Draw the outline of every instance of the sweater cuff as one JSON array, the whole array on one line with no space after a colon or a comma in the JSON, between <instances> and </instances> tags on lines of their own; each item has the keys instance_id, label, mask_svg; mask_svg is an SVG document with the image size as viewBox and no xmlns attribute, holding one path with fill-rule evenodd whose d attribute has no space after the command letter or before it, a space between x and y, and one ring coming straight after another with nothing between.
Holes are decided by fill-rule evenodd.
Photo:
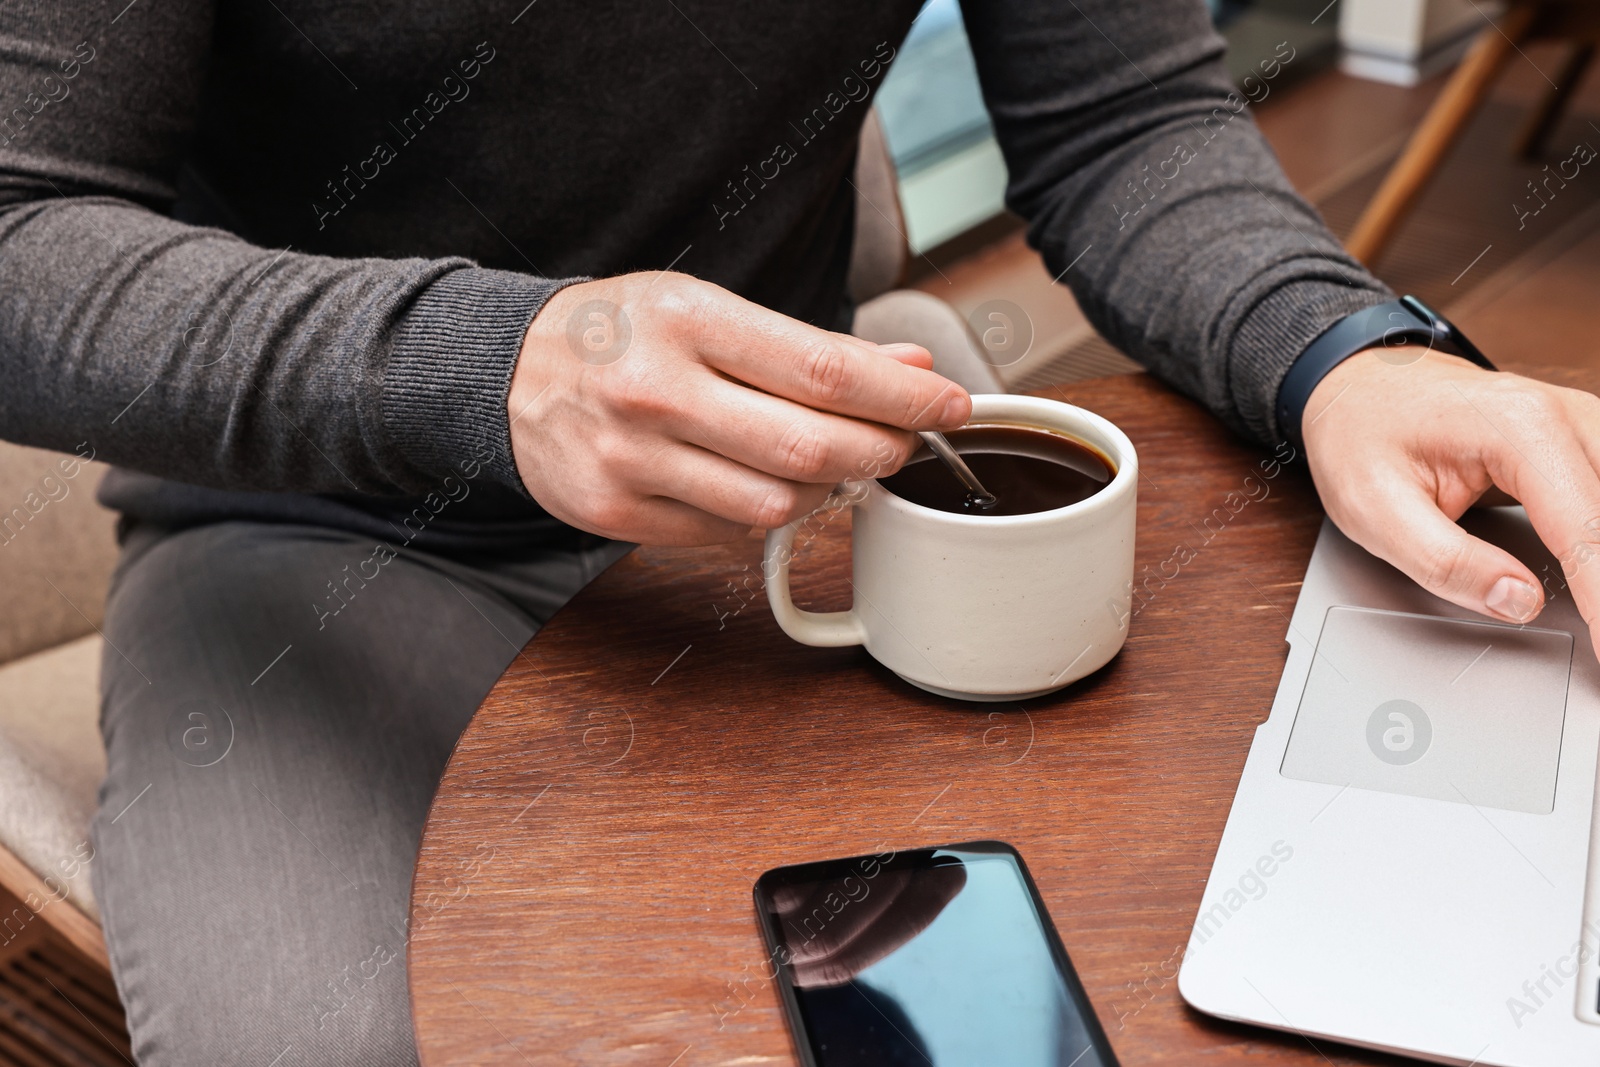
<instances>
[{"instance_id":1,"label":"sweater cuff","mask_svg":"<svg viewBox=\"0 0 1600 1067\"><path fill-rule=\"evenodd\" d=\"M512 453L507 405L511 380L527 329L547 300L563 287L585 279L546 279L508 271L469 267L447 273L423 290L406 313L397 330L382 384L384 430L409 465L431 480L471 467L527 496Z\"/></svg>"},{"instance_id":2,"label":"sweater cuff","mask_svg":"<svg viewBox=\"0 0 1600 1067\"><path fill-rule=\"evenodd\" d=\"M1232 392L1245 428L1254 436L1273 447L1287 440L1278 420L1276 406L1281 384L1291 365L1319 337L1341 318L1395 298L1386 288L1371 288L1318 280L1303 280L1282 285L1254 306L1235 333L1230 362Z\"/></svg>"}]
</instances>

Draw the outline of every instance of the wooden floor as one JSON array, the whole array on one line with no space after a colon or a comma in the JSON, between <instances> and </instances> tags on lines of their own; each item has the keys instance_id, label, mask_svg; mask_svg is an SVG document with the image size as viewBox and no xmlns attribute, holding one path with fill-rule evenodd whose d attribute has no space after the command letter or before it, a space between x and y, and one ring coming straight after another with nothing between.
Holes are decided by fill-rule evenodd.
<instances>
[{"instance_id":1,"label":"wooden floor","mask_svg":"<svg viewBox=\"0 0 1600 1067\"><path fill-rule=\"evenodd\" d=\"M1562 57L1558 47L1530 47L1503 77L1375 271L1398 292L1412 292L1453 317L1491 357L1517 364L1592 366L1599 360L1592 338L1598 324L1594 295L1600 292L1600 161L1589 165L1545 204L1532 198L1526 183L1544 176L1582 141L1600 150L1600 74L1587 80L1553 135L1545 158L1529 163L1512 157L1510 140ZM1335 233L1347 233L1443 81L1439 78L1414 88L1390 87L1328 71L1278 93L1258 108L1257 119L1292 181L1321 211ZM914 267L913 285L947 299L965 314L987 299L1006 298L1022 306L1033 321L1036 342L1026 359L1002 371L1011 387L1023 388L1081 379L1134 366L1095 333L1064 286L1054 285L1037 255L1027 248L1018 229L957 261Z\"/></svg>"}]
</instances>

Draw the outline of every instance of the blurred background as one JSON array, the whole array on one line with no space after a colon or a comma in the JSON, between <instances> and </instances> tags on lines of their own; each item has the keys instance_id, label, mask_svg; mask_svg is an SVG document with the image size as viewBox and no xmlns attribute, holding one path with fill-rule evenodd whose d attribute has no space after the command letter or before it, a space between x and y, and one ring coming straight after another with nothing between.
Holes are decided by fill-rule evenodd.
<instances>
[{"instance_id":1,"label":"blurred background","mask_svg":"<svg viewBox=\"0 0 1600 1067\"><path fill-rule=\"evenodd\" d=\"M1444 103L1463 112L1458 138L1428 168L1419 198L1397 220L1381 253L1362 257L1396 290L1415 294L1457 320L1491 357L1522 365L1594 367L1590 302L1600 280L1600 216L1594 209L1600 179L1572 159L1580 143L1600 147L1600 78L1587 78L1586 27L1543 35L1537 22L1525 38L1505 43L1495 68ZM1464 0L1209 0L1213 16L1230 46L1228 65L1239 82L1287 41L1294 55L1254 113L1294 182L1342 238L1348 236L1474 44L1508 16L1508 4ZM956 0L929 0L876 100L899 179L899 195L910 252L909 284L949 300L964 316L991 299L1010 299L1030 317L1034 340L1025 358L998 368L1010 389L1032 388L1132 369L1133 365L1094 333L1063 286L1054 286L1002 204L1006 170L987 119ZM1527 144L1529 129L1554 102L1553 118L1535 144ZM1576 178L1546 182L1563 164Z\"/></svg>"}]
</instances>

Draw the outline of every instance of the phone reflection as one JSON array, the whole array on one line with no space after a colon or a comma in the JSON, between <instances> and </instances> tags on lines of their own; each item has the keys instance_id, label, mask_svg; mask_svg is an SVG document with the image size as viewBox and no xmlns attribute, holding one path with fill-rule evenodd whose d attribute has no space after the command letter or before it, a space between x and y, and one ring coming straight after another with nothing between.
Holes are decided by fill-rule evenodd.
<instances>
[{"instance_id":1,"label":"phone reflection","mask_svg":"<svg viewBox=\"0 0 1600 1067\"><path fill-rule=\"evenodd\" d=\"M1103 1063L1053 957L1021 872L1006 855L925 850L902 854L870 876L857 871L838 878L776 886L769 903L785 946L789 973L814 1056L820 1067L969 1067L1094 1067Z\"/></svg>"}]
</instances>

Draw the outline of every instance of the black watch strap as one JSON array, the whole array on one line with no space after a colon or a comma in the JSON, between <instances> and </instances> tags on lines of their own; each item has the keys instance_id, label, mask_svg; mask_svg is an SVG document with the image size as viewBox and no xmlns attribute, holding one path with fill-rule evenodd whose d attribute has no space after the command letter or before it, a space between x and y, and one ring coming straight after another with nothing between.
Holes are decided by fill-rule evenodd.
<instances>
[{"instance_id":1,"label":"black watch strap","mask_svg":"<svg viewBox=\"0 0 1600 1067\"><path fill-rule=\"evenodd\" d=\"M1344 360L1369 348L1421 345L1465 359L1488 370L1496 370L1493 364L1451 323L1414 296L1408 296L1347 315L1318 336L1292 364L1278 391L1277 414L1280 431L1297 447L1303 444L1301 433L1302 415L1312 393L1327 373Z\"/></svg>"}]
</instances>

